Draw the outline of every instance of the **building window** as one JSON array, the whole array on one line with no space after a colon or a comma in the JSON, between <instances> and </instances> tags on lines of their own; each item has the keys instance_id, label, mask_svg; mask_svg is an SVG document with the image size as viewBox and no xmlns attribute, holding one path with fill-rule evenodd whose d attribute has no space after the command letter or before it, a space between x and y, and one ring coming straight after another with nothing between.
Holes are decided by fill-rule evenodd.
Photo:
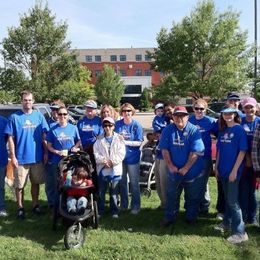
<instances>
[{"instance_id":1,"label":"building window","mask_svg":"<svg viewBox=\"0 0 260 260\"><path fill-rule=\"evenodd\" d=\"M150 55L145 55L145 61L151 61L151 59Z\"/></svg>"},{"instance_id":2,"label":"building window","mask_svg":"<svg viewBox=\"0 0 260 260\"><path fill-rule=\"evenodd\" d=\"M92 56L90 55L86 55L85 59L87 63L88 62L92 62Z\"/></svg>"},{"instance_id":3,"label":"building window","mask_svg":"<svg viewBox=\"0 0 260 260\"><path fill-rule=\"evenodd\" d=\"M95 55L95 62L101 62L101 55Z\"/></svg>"},{"instance_id":4,"label":"building window","mask_svg":"<svg viewBox=\"0 0 260 260\"><path fill-rule=\"evenodd\" d=\"M112 62L116 62L117 60L117 56L115 55L110 55L110 61Z\"/></svg>"},{"instance_id":5,"label":"building window","mask_svg":"<svg viewBox=\"0 0 260 260\"><path fill-rule=\"evenodd\" d=\"M101 70L95 70L95 76L97 77L101 74Z\"/></svg>"},{"instance_id":6,"label":"building window","mask_svg":"<svg viewBox=\"0 0 260 260\"><path fill-rule=\"evenodd\" d=\"M122 76L126 76L126 70L122 69L120 71L120 75Z\"/></svg>"},{"instance_id":7,"label":"building window","mask_svg":"<svg viewBox=\"0 0 260 260\"><path fill-rule=\"evenodd\" d=\"M145 70L144 73L145 76L151 76L151 70Z\"/></svg>"},{"instance_id":8,"label":"building window","mask_svg":"<svg viewBox=\"0 0 260 260\"><path fill-rule=\"evenodd\" d=\"M138 54L135 56L136 60L137 61L142 61L142 55Z\"/></svg>"},{"instance_id":9,"label":"building window","mask_svg":"<svg viewBox=\"0 0 260 260\"><path fill-rule=\"evenodd\" d=\"M142 76L142 70L140 69L136 69L135 71L135 75L138 76Z\"/></svg>"},{"instance_id":10,"label":"building window","mask_svg":"<svg viewBox=\"0 0 260 260\"><path fill-rule=\"evenodd\" d=\"M120 61L123 61L121 62L126 61L126 55L120 55Z\"/></svg>"}]
</instances>

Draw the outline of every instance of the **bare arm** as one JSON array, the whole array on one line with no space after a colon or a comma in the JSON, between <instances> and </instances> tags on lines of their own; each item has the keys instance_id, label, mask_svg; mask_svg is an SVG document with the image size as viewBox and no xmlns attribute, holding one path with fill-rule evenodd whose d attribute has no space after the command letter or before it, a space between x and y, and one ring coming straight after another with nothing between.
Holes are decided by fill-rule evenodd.
<instances>
[{"instance_id":1,"label":"bare arm","mask_svg":"<svg viewBox=\"0 0 260 260\"><path fill-rule=\"evenodd\" d=\"M13 136L10 136L9 134L8 138L8 142L9 150L11 161L14 167L16 168L18 167L18 163L15 153L15 146Z\"/></svg>"},{"instance_id":2,"label":"bare arm","mask_svg":"<svg viewBox=\"0 0 260 260\"><path fill-rule=\"evenodd\" d=\"M180 169L179 170L178 172L182 175L185 175L189 170L195 162L199 156L197 156L199 155L193 152L190 152L188 160L184 166Z\"/></svg>"},{"instance_id":3,"label":"bare arm","mask_svg":"<svg viewBox=\"0 0 260 260\"><path fill-rule=\"evenodd\" d=\"M163 149L162 152L163 157L165 161L170 172L175 173L173 172L178 172L178 168L172 163L169 151L165 149Z\"/></svg>"},{"instance_id":4,"label":"bare arm","mask_svg":"<svg viewBox=\"0 0 260 260\"><path fill-rule=\"evenodd\" d=\"M230 182L234 182L235 181L237 176L237 172L245 156L246 152L244 151L240 151L238 155L235 163L232 170L230 175L229 176L229 180Z\"/></svg>"}]
</instances>

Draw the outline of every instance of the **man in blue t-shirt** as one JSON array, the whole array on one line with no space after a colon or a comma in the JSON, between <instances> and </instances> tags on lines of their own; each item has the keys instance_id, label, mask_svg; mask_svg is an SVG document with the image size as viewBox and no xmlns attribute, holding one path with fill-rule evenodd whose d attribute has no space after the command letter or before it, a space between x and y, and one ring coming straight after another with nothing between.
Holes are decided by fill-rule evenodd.
<instances>
[{"instance_id":1,"label":"man in blue t-shirt","mask_svg":"<svg viewBox=\"0 0 260 260\"><path fill-rule=\"evenodd\" d=\"M192 224L196 222L202 191L203 193L203 158L204 146L199 129L188 121L188 113L185 107L179 106L175 106L173 113L173 124L168 125L162 132L159 144L159 148L161 149L168 168L167 188L167 192L165 216L163 222L161 223L162 227L167 227L173 223L179 210L180 196L183 188L185 192L185 207L186 211L185 216L187 223Z\"/></svg>"},{"instance_id":2,"label":"man in blue t-shirt","mask_svg":"<svg viewBox=\"0 0 260 260\"><path fill-rule=\"evenodd\" d=\"M45 135L49 128L44 116L40 112L33 110L33 94L29 91L24 91L21 93L22 103L22 110L16 112L11 115L5 130L5 132L8 136L8 142L11 160L14 167L14 184L18 208L18 212L17 219L25 219L25 213L23 205L24 189L29 175L30 178L33 209L33 213L39 215L41 212L38 201L40 184L44 183L44 171L43 162L46 163L48 158L47 147L45 141Z\"/></svg>"},{"instance_id":3,"label":"man in blue t-shirt","mask_svg":"<svg viewBox=\"0 0 260 260\"><path fill-rule=\"evenodd\" d=\"M0 160L0 217L7 217L8 215L6 211L5 202L5 184L6 168L8 161L8 156L7 149L6 145L7 141L6 135L4 133L5 128L7 124L7 119L3 118L5 117L0 116L0 155L1 153Z\"/></svg>"}]
</instances>

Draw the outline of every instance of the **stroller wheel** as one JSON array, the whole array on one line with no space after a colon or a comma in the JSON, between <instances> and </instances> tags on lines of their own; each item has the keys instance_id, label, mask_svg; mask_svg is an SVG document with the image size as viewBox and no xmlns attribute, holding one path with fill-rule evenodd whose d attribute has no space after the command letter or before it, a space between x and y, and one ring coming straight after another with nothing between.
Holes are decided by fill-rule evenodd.
<instances>
[{"instance_id":1,"label":"stroller wheel","mask_svg":"<svg viewBox=\"0 0 260 260\"><path fill-rule=\"evenodd\" d=\"M93 210L92 223L92 227L95 229L99 228L98 227L98 210L97 201L93 201Z\"/></svg>"},{"instance_id":2,"label":"stroller wheel","mask_svg":"<svg viewBox=\"0 0 260 260\"><path fill-rule=\"evenodd\" d=\"M151 195L151 188L146 188L143 190L143 194L149 198Z\"/></svg>"},{"instance_id":3,"label":"stroller wheel","mask_svg":"<svg viewBox=\"0 0 260 260\"><path fill-rule=\"evenodd\" d=\"M80 248L84 243L85 239L85 235L84 230L81 224L79 223L75 224L72 225L72 226L68 228L64 238L64 244L67 250L68 249L73 249Z\"/></svg>"}]
</instances>

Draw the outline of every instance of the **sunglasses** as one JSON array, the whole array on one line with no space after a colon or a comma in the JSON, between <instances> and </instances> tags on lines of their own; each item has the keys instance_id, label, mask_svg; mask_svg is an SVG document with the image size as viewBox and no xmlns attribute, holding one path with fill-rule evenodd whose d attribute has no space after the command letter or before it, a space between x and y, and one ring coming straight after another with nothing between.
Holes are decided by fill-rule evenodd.
<instances>
[{"instance_id":1,"label":"sunglasses","mask_svg":"<svg viewBox=\"0 0 260 260\"><path fill-rule=\"evenodd\" d=\"M69 114L65 113L58 113L59 116L67 116Z\"/></svg>"},{"instance_id":2,"label":"sunglasses","mask_svg":"<svg viewBox=\"0 0 260 260\"><path fill-rule=\"evenodd\" d=\"M122 110L122 112L132 112L132 110L130 109L125 109L127 110Z\"/></svg>"},{"instance_id":3,"label":"sunglasses","mask_svg":"<svg viewBox=\"0 0 260 260\"><path fill-rule=\"evenodd\" d=\"M194 107L194 108L197 112L198 110L203 111L206 109L204 108L198 107Z\"/></svg>"},{"instance_id":4,"label":"sunglasses","mask_svg":"<svg viewBox=\"0 0 260 260\"><path fill-rule=\"evenodd\" d=\"M109 127L110 128L114 126L113 124L105 124L104 123L103 128Z\"/></svg>"}]
</instances>

